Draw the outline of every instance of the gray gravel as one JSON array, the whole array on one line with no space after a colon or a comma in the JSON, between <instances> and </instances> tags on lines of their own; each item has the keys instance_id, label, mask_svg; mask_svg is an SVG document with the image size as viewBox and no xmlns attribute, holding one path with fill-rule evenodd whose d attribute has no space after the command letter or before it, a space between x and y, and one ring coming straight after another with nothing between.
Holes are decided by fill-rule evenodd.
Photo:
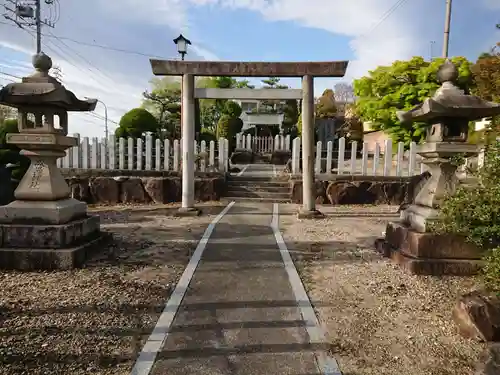
<instances>
[{"instance_id":1,"label":"gray gravel","mask_svg":"<svg viewBox=\"0 0 500 375\"><path fill-rule=\"evenodd\" d=\"M103 230L113 233L115 240L111 245L103 247L86 265L84 269L60 272L22 272L0 271L0 375L23 374L29 375L48 374L128 374L138 353L154 326L168 298L206 227L222 207L216 202L211 215L193 218L177 218L165 216L173 211L174 206L132 208L128 207L98 209L94 211L101 216Z\"/></svg>"}]
</instances>

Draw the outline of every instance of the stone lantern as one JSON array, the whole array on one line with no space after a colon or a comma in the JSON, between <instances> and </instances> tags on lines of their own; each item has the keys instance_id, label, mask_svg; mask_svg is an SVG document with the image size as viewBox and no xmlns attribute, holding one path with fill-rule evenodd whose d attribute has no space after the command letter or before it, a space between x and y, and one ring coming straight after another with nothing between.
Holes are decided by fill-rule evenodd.
<instances>
[{"instance_id":1,"label":"stone lantern","mask_svg":"<svg viewBox=\"0 0 500 375\"><path fill-rule=\"evenodd\" d=\"M474 273L479 267L480 254L476 248L453 236L444 236L429 232L429 222L438 219L440 204L446 196L454 193L459 183L456 172L457 168L452 161L453 157L459 155L471 156L478 153L477 145L467 144L468 122L500 114L500 104L488 102L478 97L466 94L456 86L458 75L457 67L448 60L438 70L438 80L442 85L432 98L427 99L421 104L406 112L398 112L397 115L401 122L425 122L429 124L424 144L418 146L417 152L422 158L431 176L424 183L411 205L401 211L400 221L389 223L386 230L384 250L415 273L428 274L463 274Z\"/></svg>"},{"instance_id":2,"label":"stone lantern","mask_svg":"<svg viewBox=\"0 0 500 375\"><path fill-rule=\"evenodd\" d=\"M22 82L9 84L0 90L0 104L18 108L18 133L7 133L7 143L17 145L21 150L21 154L27 156L32 162L14 193L16 200L5 206L0 206L0 268L39 269L71 268L81 263L88 247L100 238L99 217L87 216L87 204L70 197L71 191L56 164L58 158L65 156L65 150L77 145L77 138L68 137L68 111L91 111L95 109L97 100L80 101L59 82L48 74L53 62L48 55L41 53L33 57L34 74L23 78Z\"/></svg>"}]
</instances>

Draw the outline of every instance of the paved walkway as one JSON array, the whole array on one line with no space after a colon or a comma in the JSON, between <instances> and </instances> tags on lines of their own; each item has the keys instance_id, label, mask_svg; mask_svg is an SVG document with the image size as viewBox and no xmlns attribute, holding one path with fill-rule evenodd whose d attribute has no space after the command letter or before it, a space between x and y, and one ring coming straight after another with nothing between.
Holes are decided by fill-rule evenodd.
<instances>
[{"instance_id":1,"label":"paved walkway","mask_svg":"<svg viewBox=\"0 0 500 375\"><path fill-rule=\"evenodd\" d=\"M157 375L205 374L210 375L283 375L287 374L302 375L319 375L314 353L320 347L311 344L271 226L272 204L245 205L237 202L217 225L206 247L162 348L150 374Z\"/></svg>"}]
</instances>

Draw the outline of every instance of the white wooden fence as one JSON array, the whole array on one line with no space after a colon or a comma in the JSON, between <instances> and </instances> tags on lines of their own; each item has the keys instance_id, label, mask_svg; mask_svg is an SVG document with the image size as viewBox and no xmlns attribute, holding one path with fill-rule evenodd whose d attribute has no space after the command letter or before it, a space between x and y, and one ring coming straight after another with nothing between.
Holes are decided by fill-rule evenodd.
<instances>
[{"instance_id":1,"label":"white wooden fence","mask_svg":"<svg viewBox=\"0 0 500 375\"><path fill-rule=\"evenodd\" d=\"M358 158L358 144L354 140L351 144L350 152L346 148L346 142L345 138L339 138L338 151L334 152L332 140L327 143L326 159L323 151L321 140L316 143L315 164L315 173L358 175L408 176L422 173L424 166L420 161L416 153L416 144L412 141L409 152L405 153L404 145L401 141L397 147L397 152L393 156L392 147L392 142L388 139L384 144L384 153L381 152L381 145L377 143L372 154L369 154L368 142L361 145L361 158ZM298 137L292 141L292 174L300 174L301 144L301 139Z\"/></svg>"},{"instance_id":2,"label":"white wooden fence","mask_svg":"<svg viewBox=\"0 0 500 375\"><path fill-rule=\"evenodd\" d=\"M241 133L236 134L236 148L241 149L252 150L259 153L270 153L274 151L289 151L291 148L290 135L282 136L284 135L277 135L274 137L270 136L264 137L257 136L253 136L250 134L244 135Z\"/></svg>"},{"instance_id":3,"label":"white wooden fence","mask_svg":"<svg viewBox=\"0 0 500 375\"><path fill-rule=\"evenodd\" d=\"M58 167L63 168L139 170L181 171L181 164L182 144L181 140L155 139L151 136L147 136L143 139L123 138L117 139L111 135L108 140L95 138L84 137L80 139L79 133L72 136L78 138L78 145L67 150L66 156L58 159ZM203 172L208 171L228 171L229 148L227 139L220 138L217 143L213 141L207 143L203 141L194 144L195 152L195 169Z\"/></svg>"}]
</instances>

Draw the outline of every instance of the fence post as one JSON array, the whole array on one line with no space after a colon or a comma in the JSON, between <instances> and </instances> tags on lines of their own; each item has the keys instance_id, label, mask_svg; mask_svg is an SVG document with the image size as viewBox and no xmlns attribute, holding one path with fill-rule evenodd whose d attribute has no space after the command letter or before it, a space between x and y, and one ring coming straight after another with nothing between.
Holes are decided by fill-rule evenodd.
<instances>
[{"instance_id":1,"label":"fence post","mask_svg":"<svg viewBox=\"0 0 500 375\"><path fill-rule=\"evenodd\" d=\"M363 176L367 175L368 165L368 144L367 142L363 142L362 149L362 156L361 173Z\"/></svg>"},{"instance_id":2,"label":"fence post","mask_svg":"<svg viewBox=\"0 0 500 375\"><path fill-rule=\"evenodd\" d=\"M143 148L144 146L142 138L138 138L136 144L137 150L136 155L137 153L136 165L136 169L139 170L143 170Z\"/></svg>"},{"instance_id":3,"label":"fence post","mask_svg":"<svg viewBox=\"0 0 500 375\"><path fill-rule=\"evenodd\" d=\"M163 160L163 168L165 171L169 171L170 169L170 140L168 139L164 139Z\"/></svg>"},{"instance_id":4,"label":"fence post","mask_svg":"<svg viewBox=\"0 0 500 375\"><path fill-rule=\"evenodd\" d=\"M339 175L343 174L344 165L345 151L345 139L346 138L342 137L339 140L339 144L337 166L337 174Z\"/></svg>"},{"instance_id":5,"label":"fence post","mask_svg":"<svg viewBox=\"0 0 500 375\"><path fill-rule=\"evenodd\" d=\"M215 164L215 141L213 140L211 140L209 144L209 168L214 168Z\"/></svg>"},{"instance_id":6,"label":"fence post","mask_svg":"<svg viewBox=\"0 0 500 375\"><path fill-rule=\"evenodd\" d=\"M383 175L385 176L389 176L391 175L392 167L392 140L388 139L385 140L384 153L384 168Z\"/></svg>"},{"instance_id":7,"label":"fence post","mask_svg":"<svg viewBox=\"0 0 500 375\"><path fill-rule=\"evenodd\" d=\"M107 140L108 156L109 169L116 169L116 138L114 135L110 135Z\"/></svg>"},{"instance_id":8,"label":"fence post","mask_svg":"<svg viewBox=\"0 0 500 375\"><path fill-rule=\"evenodd\" d=\"M81 164L82 169L89 169L90 150L89 139L88 137L84 137L82 143L82 166Z\"/></svg>"},{"instance_id":9,"label":"fence post","mask_svg":"<svg viewBox=\"0 0 500 375\"><path fill-rule=\"evenodd\" d=\"M404 144L403 142L399 142L398 145L397 157L396 164L396 172L397 176L402 176L403 165L404 149Z\"/></svg>"},{"instance_id":10,"label":"fence post","mask_svg":"<svg viewBox=\"0 0 500 375\"><path fill-rule=\"evenodd\" d=\"M228 139L224 138L224 154L225 158L224 169L225 172L228 172L229 164L229 143Z\"/></svg>"},{"instance_id":11,"label":"fence post","mask_svg":"<svg viewBox=\"0 0 500 375\"><path fill-rule=\"evenodd\" d=\"M75 133L74 132L73 137L77 138L77 145L73 147L72 148L72 162L71 167L74 168L80 168L81 166L81 146L80 142L81 142L79 133Z\"/></svg>"},{"instance_id":12,"label":"fence post","mask_svg":"<svg viewBox=\"0 0 500 375\"><path fill-rule=\"evenodd\" d=\"M224 163L225 159L224 155L225 151L224 139L223 138L219 138L218 147L218 171L223 173L225 172L225 168Z\"/></svg>"},{"instance_id":13,"label":"fence post","mask_svg":"<svg viewBox=\"0 0 500 375\"><path fill-rule=\"evenodd\" d=\"M375 144L375 148L373 160L372 173L375 177L376 176L378 171L378 166L380 162L380 145L378 142Z\"/></svg>"},{"instance_id":14,"label":"fence post","mask_svg":"<svg viewBox=\"0 0 500 375\"><path fill-rule=\"evenodd\" d=\"M351 158L350 163L351 175L355 175L356 174L357 154L357 141L352 141L351 144Z\"/></svg>"},{"instance_id":15,"label":"fence post","mask_svg":"<svg viewBox=\"0 0 500 375\"><path fill-rule=\"evenodd\" d=\"M119 166L118 166L120 170L124 170L125 168L125 156L126 152L125 147L125 139L122 137L120 137L119 140Z\"/></svg>"},{"instance_id":16,"label":"fence post","mask_svg":"<svg viewBox=\"0 0 500 375\"><path fill-rule=\"evenodd\" d=\"M173 171L178 172L179 172L180 162L180 147L179 140L175 139L173 143Z\"/></svg>"},{"instance_id":17,"label":"fence post","mask_svg":"<svg viewBox=\"0 0 500 375\"><path fill-rule=\"evenodd\" d=\"M278 151L280 148L280 140L279 135L276 135L274 138L274 151Z\"/></svg>"},{"instance_id":18,"label":"fence post","mask_svg":"<svg viewBox=\"0 0 500 375\"><path fill-rule=\"evenodd\" d=\"M315 173L319 174L320 172L321 174L321 165L322 147L322 143L321 141L317 141L316 145L316 149L315 168Z\"/></svg>"},{"instance_id":19,"label":"fence post","mask_svg":"<svg viewBox=\"0 0 500 375\"><path fill-rule=\"evenodd\" d=\"M107 169L107 143L105 139L102 139L100 143L100 168L103 169Z\"/></svg>"},{"instance_id":20,"label":"fence post","mask_svg":"<svg viewBox=\"0 0 500 375\"><path fill-rule=\"evenodd\" d=\"M332 174L332 170L333 152L333 143L332 141L328 141L327 144L327 149L326 168L326 173L328 174Z\"/></svg>"},{"instance_id":21,"label":"fence post","mask_svg":"<svg viewBox=\"0 0 500 375\"><path fill-rule=\"evenodd\" d=\"M206 170L206 162L207 158L206 151L207 153L206 146L206 141L204 140L202 140L200 146L200 152L201 156L200 163L200 170L203 172L207 171Z\"/></svg>"},{"instance_id":22,"label":"fence post","mask_svg":"<svg viewBox=\"0 0 500 375\"><path fill-rule=\"evenodd\" d=\"M161 141L158 137L155 141L155 167L154 165L155 170L160 171L161 169Z\"/></svg>"},{"instance_id":23,"label":"fence post","mask_svg":"<svg viewBox=\"0 0 500 375\"><path fill-rule=\"evenodd\" d=\"M146 135L146 139L145 146L146 144L145 161L145 170L151 170L152 168L152 159L153 139L152 137L150 134Z\"/></svg>"},{"instance_id":24,"label":"fence post","mask_svg":"<svg viewBox=\"0 0 500 375\"><path fill-rule=\"evenodd\" d=\"M285 149L286 151L290 151L290 143L291 139L289 134L285 136Z\"/></svg>"},{"instance_id":25,"label":"fence post","mask_svg":"<svg viewBox=\"0 0 500 375\"><path fill-rule=\"evenodd\" d=\"M415 174L416 162L416 144L415 142L411 142L410 144L409 159L409 165L408 176L412 176Z\"/></svg>"},{"instance_id":26,"label":"fence post","mask_svg":"<svg viewBox=\"0 0 500 375\"><path fill-rule=\"evenodd\" d=\"M246 148L247 150L251 150L252 148L252 136L249 134L247 134L246 139Z\"/></svg>"},{"instance_id":27,"label":"fence post","mask_svg":"<svg viewBox=\"0 0 500 375\"><path fill-rule=\"evenodd\" d=\"M134 144L134 139L130 137L129 137L127 141L128 145L128 155L127 166L128 170L133 170L134 168Z\"/></svg>"}]
</instances>

